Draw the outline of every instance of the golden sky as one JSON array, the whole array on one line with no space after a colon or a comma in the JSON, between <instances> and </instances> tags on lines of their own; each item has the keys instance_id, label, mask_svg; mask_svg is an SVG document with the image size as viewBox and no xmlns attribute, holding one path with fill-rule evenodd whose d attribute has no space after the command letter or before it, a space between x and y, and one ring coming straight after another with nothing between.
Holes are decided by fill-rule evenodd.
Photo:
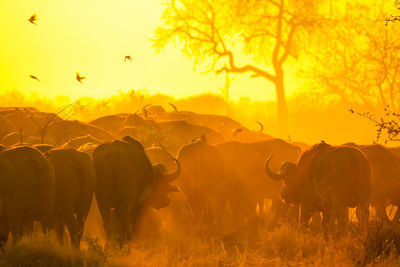
<instances>
[{"instance_id":1,"label":"golden sky","mask_svg":"<svg viewBox=\"0 0 400 267\"><path fill-rule=\"evenodd\" d=\"M163 7L160 0L106 0L1 0L0 5L0 91L18 89L27 93L32 92L51 97L59 95L66 95L74 99L83 96L89 96L98 98L116 94L118 90L127 91L131 89L146 89L151 93L164 93L179 97L210 91L220 93L218 89L224 86L224 73L218 77L213 73L202 75L200 70L194 73L192 61L182 54L178 48L170 46L160 53L156 55L151 42L154 29L159 25ZM263 79L250 79L249 75L236 75L231 86L231 98L236 99L243 96L261 100L276 98L272 84ZM296 88L296 84L290 84L294 75L287 75L287 89L288 95ZM37 26L30 24L27 19L35 12L38 16ZM79 72L86 77L83 85L75 80L75 72ZM124 55L132 55L133 62L124 63ZM42 81L38 82L29 77L30 73L36 76Z\"/></svg>"}]
</instances>

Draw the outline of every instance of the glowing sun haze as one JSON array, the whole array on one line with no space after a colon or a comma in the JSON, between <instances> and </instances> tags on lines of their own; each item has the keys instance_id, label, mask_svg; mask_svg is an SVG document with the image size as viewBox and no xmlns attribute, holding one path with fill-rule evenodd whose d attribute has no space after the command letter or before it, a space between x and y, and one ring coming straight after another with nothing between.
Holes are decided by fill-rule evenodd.
<instances>
[{"instance_id":1,"label":"glowing sun haze","mask_svg":"<svg viewBox=\"0 0 400 267\"><path fill-rule=\"evenodd\" d=\"M33 92L47 96L67 95L73 99L84 96L88 96L98 98L116 94L118 90L126 91L132 89L146 89L151 93L163 93L179 97L210 91L216 93L224 86L225 75L217 76L213 73L202 75L203 68L194 72L192 62L182 54L178 48L171 46L156 54L149 39L153 37L154 29L161 23L160 19L163 9L161 1L115 0L111 1L79 0L60 1L56 0L2 0L0 6L0 31L1 35L0 52L0 91L18 89L26 93ZM263 79L252 79L247 75L236 75L229 91L234 100L244 95L257 100L274 99L275 93L272 84ZM295 84L291 84L293 74L287 73L286 81L288 94L295 89ZM37 26L30 24L27 19L35 12L38 16ZM75 80L76 71L87 78L83 80L84 86ZM132 56L133 62L123 63L126 55ZM29 75L37 76L41 81L32 80Z\"/></svg>"}]
</instances>

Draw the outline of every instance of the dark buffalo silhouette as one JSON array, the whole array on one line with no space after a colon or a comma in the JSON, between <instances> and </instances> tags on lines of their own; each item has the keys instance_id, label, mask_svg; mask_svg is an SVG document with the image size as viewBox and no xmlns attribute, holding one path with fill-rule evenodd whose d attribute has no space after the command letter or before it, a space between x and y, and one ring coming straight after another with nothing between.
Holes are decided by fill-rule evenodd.
<instances>
[{"instance_id":1,"label":"dark buffalo silhouette","mask_svg":"<svg viewBox=\"0 0 400 267\"><path fill-rule=\"evenodd\" d=\"M186 230L190 230L190 223L193 218L192 215L189 203L188 203L186 195L182 191L177 189L177 193L170 195L170 203L168 207L157 212L163 224L169 226L169 228L164 230L170 230L179 229L179 231ZM161 163L165 166L170 173L176 168L175 166L176 164L173 155L167 151L163 145L159 144L146 149L146 153L153 164Z\"/></svg>"},{"instance_id":2,"label":"dark buffalo silhouette","mask_svg":"<svg viewBox=\"0 0 400 267\"><path fill-rule=\"evenodd\" d=\"M281 161L296 161L300 155L301 151L299 147L288 143L280 139L274 139L265 141L252 143L230 142L223 143L216 146L221 153L228 174L231 178L240 180L245 186L249 191L247 202L248 201L255 211L258 204L261 213L263 211L264 199L272 199L271 226L281 221L288 210L288 206L283 203L280 198L280 192L282 185L282 181L276 181L270 178L266 179L264 167L265 161L269 156L274 155L274 158L271 163L272 168L277 169Z\"/></svg>"},{"instance_id":3,"label":"dark buffalo silhouette","mask_svg":"<svg viewBox=\"0 0 400 267\"><path fill-rule=\"evenodd\" d=\"M123 140L116 140L112 142L99 145L93 152L93 160L96 171L97 180L97 184L95 192L104 227L109 240L115 238L121 244L130 240L131 235L137 232L137 228L141 218L148 207L152 206L158 209L168 206L169 202L167 194L176 190L169 183L177 178L180 173L180 165L177 160L178 168L174 173L168 174L165 173L165 166L161 164L152 165L147 157L143 147L139 141L126 136Z\"/></svg>"},{"instance_id":4,"label":"dark buffalo silhouette","mask_svg":"<svg viewBox=\"0 0 400 267\"><path fill-rule=\"evenodd\" d=\"M54 145L46 144L36 144L31 147L33 147L37 149L44 154L55 147Z\"/></svg>"},{"instance_id":5,"label":"dark buffalo silhouette","mask_svg":"<svg viewBox=\"0 0 400 267\"><path fill-rule=\"evenodd\" d=\"M313 211L319 211L323 213L323 228L325 236L328 237L328 227L333 224L333 220L337 218L340 224L344 224L348 218L343 217L348 207L357 207L357 213L360 226L365 226L369 216L369 206L371 190L371 169L369 161L361 151L353 147L345 146L332 146L323 142L313 146L311 149L304 152L296 164L292 162L283 162L278 173L273 172L268 165L271 157L266 161L265 168L268 175L272 178L278 180L283 180L284 184L281 193L282 198L287 202L293 204L301 204L301 223L306 224L309 220Z\"/></svg>"},{"instance_id":6,"label":"dark buffalo silhouette","mask_svg":"<svg viewBox=\"0 0 400 267\"><path fill-rule=\"evenodd\" d=\"M1 117L0 118L0 140L5 136L9 134L9 133L16 132L17 129L15 127L12 123L5 119Z\"/></svg>"},{"instance_id":7,"label":"dark buffalo silhouette","mask_svg":"<svg viewBox=\"0 0 400 267\"><path fill-rule=\"evenodd\" d=\"M223 141L213 142L214 137L225 140L231 140L243 142L253 142L273 139L269 134L262 133L263 127L261 123L259 123L261 127L260 130L252 131L243 126L238 122L226 116L213 114L203 114L187 111L178 111L173 104L174 110L175 111L167 112L160 106L150 106L145 109L147 116L159 123L173 121L184 121L191 125L206 127L205 131L199 133L193 138L197 138L201 134L205 134L211 144L216 144ZM220 137L211 132L211 130L219 133Z\"/></svg>"},{"instance_id":8,"label":"dark buffalo silhouette","mask_svg":"<svg viewBox=\"0 0 400 267\"><path fill-rule=\"evenodd\" d=\"M400 159L389 150L381 145L376 144L370 145L357 145L353 143L347 143L346 145L357 147L359 149L365 154L370 162L372 169L371 203L376 209L377 216L380 221L388 221L386 210L386 204L389 203L399 207L400 203ZM399 213L397 211L395 220L398 220Z\"/></svg>"},{"instance_id":9,"label":"dark buffalo silhouette","mask_svg":"<svg viewBox=\"0 0 400 267\"><path fill-rule=\"evenodd\" d=\"M182 173L178 182L186 196L191 207L195 223L201 222L218 231L222 231L226 233L246 223L243 220L251 218L253 214L252 208L246 200L247 198L243 195L248 192L240 181L231 179L226 175L224 163L220 152L216 147L207 143L204 136L199 140L185 146L178 152L178 159L182 165Z\"/></svg>"},{"instance_id":10,"label":"dark buffalo silhouette","mask_svg":"<svg viewBox=\"0 0 400 267\"><path fill-rule=\"evenodd\" d=\"M0 201L1 205L0 212L0 240L4 245L7 241L10 230L15 241L22 235L24 230L32 231L34 221L37 220L41 222L44 231L49 230L54 206L54 169L48 160L36 149L26 146L14 147L16 148L4 149L0 151Z\"/></svg>"},{"instance_id":11,"label":"dark buffalo silhouette","mask_svg":"<svg viewBox=\"0 0 400 267\"><path fill-rule=\"evenodd\" d=\"M147 155L152 163L152 164L156 164L160 163L164 165L167 169L167 170L171 171L176 168L175 167L176 164L173 155L169 152L163 147L151 146L153 147L150 147L145 150Z\"/></svg>"},{"instance_id":12,"label":"dark buffalo silhouette","mask_svg":"<svg viewBox=\"0 0 400 267\"><path fill-rule=\"evenodd\" d=\"M67 227L70 235L71 243L75 246L79 246L82 237L84 224L88 214L91 204L95 187L96 180L94 167L91 158L85 153L77 151L73 149L55 149L47 152L49 160L54 165L55 175L55 190L54 225L53 225L61 241L65 224Z\"/></svg>"},{"instance_id":13,"label":"dark buffalo silhouette","mask_svg":"<svg viewBox=\"0 0 400 267\"><path fill-rule=\"evenodd\" d=\"M116 139L110 133L104 130L93 125L78 121L74 120L66 120L60 121L55 122L49 126L46 135L46 139L54 140L56 145L61 145L75 138L89 135L96 139L100 140L104 142L107 141L107 142Z\"/></svg>"},{"instance_id":14,"label":"dark buffalo silhouette","mask_svg":"<svg viewBox=\"0 0 400 267\"><path fill-rule=\"evenodd\" d=\"M131 114L126 113L122 114L109 115L98 118L88 123L94 125L107 131L114 134L119 130L124 127L124 122L125 124L126 118Z\"/></svg>"},{"instance_id":15,"label":"dark buffalo silhouette","mask_svg":"<svg viewBox=\"0 0 400 267\"><path fill-rule=\"evenodd\" d=\"M63 148L72 148L77 149L82 146L89 143L97 144L98 145L102 143L102 141L93 137L90 135L85 135L87 136L82 136L75 138L72 139L62 145Z\"/></svg>"}]
</instances>

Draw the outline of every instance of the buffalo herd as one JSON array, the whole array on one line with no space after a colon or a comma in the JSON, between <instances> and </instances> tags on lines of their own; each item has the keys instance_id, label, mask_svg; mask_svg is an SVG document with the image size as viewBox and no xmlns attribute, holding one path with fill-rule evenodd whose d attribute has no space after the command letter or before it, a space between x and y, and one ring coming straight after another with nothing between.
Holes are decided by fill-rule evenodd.
<instances>
[{"instance_id":1,"label":"buffalo herd","mask_svg":"<svg viewBox=\"0 0 400 267\"><path fill-rule=\"evenodd\" d=\"M355 208L358 225L362 231L373 218L380 222L399 222L400 212L388 216L387 205L400 206L400 154L396 148L387 148L378 144L362 145L351 143L333 146L322 141L312 146L274 138L262 132L264 127L259 123L261 130L251 130L224 116L199 114L176 110L168 112L159 106L146 106L141 112L104 116L88 123L63 119L54 114L41 112L33 108L0 108L0 240L4 245L11 234L14 241L19 239L23 234L32 232L34 221L40 222L44 231L54 231L62 241L66 226L72 245L79 247L89 210L97 203L107 240L112 240L121 245L132 240L138 234L142 220L148 211L174 207L180 211L171 212L179 217L183 214L182 209L187 208L188 224L200 224L208 230L226 234L246 226L257 220L269 218L267 225L272 227L281 223L298 223L302 227L307 227L314 214L322 214L322 228L326 239L332 229L341 230L349 224L349 208ZM183 198L174 198L172 193L181 194ZM369 213L375 209L375 217Z\"/></svg>"}]
</instances>

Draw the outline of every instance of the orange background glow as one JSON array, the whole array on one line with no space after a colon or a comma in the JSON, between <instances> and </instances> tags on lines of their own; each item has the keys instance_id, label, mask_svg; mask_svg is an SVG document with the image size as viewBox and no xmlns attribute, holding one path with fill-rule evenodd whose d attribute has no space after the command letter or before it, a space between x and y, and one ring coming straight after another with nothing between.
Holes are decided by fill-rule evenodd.
<instances>
[{"instance_id":1,"label":"orange background glow","mask_svg":"<svg viewBox=\"0 0 400 267\"><path fill-rule=\"evenodd\" d=\"M201 67L194 71L192 61L181 53L179 47L171 46L156 55L150 39L154 36L154 29L159 25L163 7L160 1L139 1L125 0L103 1L83 1L73 0L69 1L27 0L3 0L0 6L0 30L1 34L0 53L0 90L18 89L26 93L32 92L48 96L66 95L73 99L84 96L99 98L115 94L118 90L127 91L131 89L145 89L152 93L158 92L180 97L206 92L219 93L224 84L225 78L224 73L217 77L213 72L203 76ZM275 99L274 86L263 79L251 79L249 75L236 75L231 86L231 98L236 100L243 95L258 100ZM286 73L288 95L297 88L297 84L292 82L294 73ZM79 72L86 77L83 86L75 81L75 72ZM38 16L37 26L30 24L27 19L35 12ZM133 62L123 63L124 55L132 55ZM30 78L30 74L37 76L41 81L40 83Z\"/></svg>"}]
</instances>

